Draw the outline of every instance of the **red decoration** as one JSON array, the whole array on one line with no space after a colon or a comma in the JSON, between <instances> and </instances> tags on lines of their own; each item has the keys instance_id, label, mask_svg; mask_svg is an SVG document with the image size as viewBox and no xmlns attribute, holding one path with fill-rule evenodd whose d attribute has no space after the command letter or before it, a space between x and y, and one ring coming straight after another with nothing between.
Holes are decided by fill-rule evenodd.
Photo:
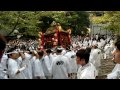
<instances>
[{"instance_id":1,"label":"red decoration","mask_svg":"<svg viewBox=\"0 0 120 90\"><path fill-rule=\"evenodd\" d=\"M70 33L71 35L71 30L69 29L67 33L63 31L59 31L59 29L57 28L53 31L56 33L52 34L52 33L44 35L44 33L40 32L39 31L39 36L41 40L41 45L39 45L45 47L43 46L48 47L50 46L51 48L51 46L56 47L58 44L59 41L61 43L59 44L65 48L67 48L65 47L71 44L71 40ZM40 35L41 35L41 36L40 37ZM59 39L59 40L58 41L58 39Z\"/></svg>"},{"instance_id":2,"label":"red decoration","mask_svg":"<svg viewBox=\"0 0 120 90\"><path fill-rule=\"evenodd\" d=\"M42 33L42 44L40 45L44 46L44 33Z\"/></svg>"}]
</instances>

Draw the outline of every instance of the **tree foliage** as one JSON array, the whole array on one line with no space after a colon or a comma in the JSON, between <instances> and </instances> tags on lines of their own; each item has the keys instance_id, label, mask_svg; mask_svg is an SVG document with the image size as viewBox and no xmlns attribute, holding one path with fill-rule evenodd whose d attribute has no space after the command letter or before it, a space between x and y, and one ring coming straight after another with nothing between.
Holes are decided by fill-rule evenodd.
<instances>
[{"instance_id":1,"label":"tree foliage","mask_svg":"<svg viewBox=\"0 0 120 90\"><path fill-rule=\"evenodd\" d=\"M79 11L0 11L0 30L4 30L7 34L7 35L11 35L14 31L15 30L17 29L19 32L20 33L24 35L37 36L39 31L46 32L46 30L50 27L52 22L54 21L60 23L64 30L68 30L66 29L71 28L74 35L75 34L81 34L81 31L85 31L86 33L86 31L89 26L89 14L87 12Z\"/></svg>"},{"instance_id":2,"label":"tree foliage","mask_svg":"<svg viewBox=\"0 0 120 90\"><path fill-rule=\"evenodd\" d=\"M120 34L120 11L108 11L104 12L104 15L100 17L97 17L93 16L91 20L92 20L93 23L100 24L107 24L107 26L105 28L108 30L112 31L113 33Z\"/></svg>"}]
</instances>

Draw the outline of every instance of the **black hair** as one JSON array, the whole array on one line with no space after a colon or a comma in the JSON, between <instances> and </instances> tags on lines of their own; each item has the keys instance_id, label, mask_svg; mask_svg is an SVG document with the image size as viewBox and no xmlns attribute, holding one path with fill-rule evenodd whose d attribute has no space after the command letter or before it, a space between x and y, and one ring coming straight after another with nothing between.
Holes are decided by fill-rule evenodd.
<instances>
[{"instance_id":1,"label":"black hair","mask_svg":"<svg viewBox=\"0 0 120 90\"><path fill-rule=\"evenodd\" d=\"M61 53L63 51L61 49L57 49L56 51L57 53Z\"/></svg>"},{"instance_id":2,"label":"black hair","mask_svg":"<svg viewBox=\"0 0 120 90\"><path fill-rule=\"evenodd\" d=\"M12 52L16 49L15 48L11 48L6 52L8 53ZM10 55L12 54L8 54L8 58L10 58Z\"/></svg>"},{"instance_id":3,"label":"black hair","mask_svg":"<svg viewBox=\"0 0 120 90\"><path fill-rule=\"evenodd\" d=\"M120 39L120 35L117 35L117 41L119 41Z\"/></svg>"},{"instance_id":4,"label":"black hair","mask_svg":"<svg viewBox=\"0 0 120 90\"><path fill-rule=\"evenodd\" d=\"M29 54L32 54L31 50L30 52L29 50Z\"/></svg>"},{"instance_id":5,"label":"black hair","mask_svg":"<svg viewBox=\"0 0 120 90\"><path fill-rule=\"evenodd\" d=\"M48 53L52 53L51 49L47 49L46 52Z\"/></svg>"},{"instance_id":6,"label":"black hair","mask_svg":"<svg viewBox=\"0 0 120 90\"><path fill-rule=\"evenodd\" d=\"M26 50L26 49L25 45L22 45L20 49L22 50Z\"/></svg>"},{"instance_id":7,"label":"black hair","mask_svg":"<svg viewBox=\"0 0 120 90\"><path fill-rule=\"evenodd\" d=\"M38 54L39 56L43 56L44 54L44 52L43 51L39 51Z\"/></svg>"},{"instance_id":8,"label":"black hair","mask_svg":"<svg viewBox=\"0 0 120 90\"><path fill-rule=\"evenodd\" d=\"M86 52L90 53L91 52L91 48L89 47L87 47L86 50Z\"/></svg>"},{"instance_id":9,"label":"black hair","mask_svg":"<svg viewBox=\"0 0 120 90\"><path fill-rule=\"evenodd\" d=\"M0 36L0 51L1 51L5 50L6 46L6 42L5 38L1 35Z\"/></svg>"},{"instance_id":10,"label":"black hair","mask_svg":"<svg viewBox=\"0 0 120 90\"><path fill-rule=\"evenodd\" d=\"M79 50L78 50L76 54L76 56L82 58L80 59L85 59L86 65L89 61L89 57L90 55L88 51L89 50L83 49Z\"/></svg>"},{"instance_id":11,"label":"black hair","mask_svg":"<svg viewBox=\"0 0 120 90\"><path fill-rule=\"evenodd\" d=\"M115 45L119 51L120 49L120 40L117 40L115 44Z\"/></svg>"},{"instance_id":12,"label":"black hair","mask_svg":"<svg viewBox=\"0 0 120 90\"><path fill-rule=\"evenodd\" d=\"M66 48L67 51L71 51L70 48L70 46Z\"/></svg>"},{"instance_id":13,"label":"black hair","mask_svg":"<svg viewBox=\"0 0 120 90\"><path fill-rule=\"evenodd\" d=\"M17 45L15 45L14 48L17 49L20 47Z\"/></svg>"}]
</instances>

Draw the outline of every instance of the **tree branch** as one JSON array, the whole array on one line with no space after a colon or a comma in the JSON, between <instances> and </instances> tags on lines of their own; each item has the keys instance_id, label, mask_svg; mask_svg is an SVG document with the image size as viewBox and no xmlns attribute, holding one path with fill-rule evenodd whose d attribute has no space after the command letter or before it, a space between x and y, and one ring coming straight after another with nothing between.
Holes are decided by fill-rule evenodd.
<instances>
[{"instance_id":1,"label":"tree branch","mask_svg":"<svg viewBox=\"0 0 120 90\"><path fill-rule=\"evenodd\" d=\"M13 33L17 26L19 21L20 13L19 14L17 20L12 30L7 36L11 35Z\"/></svg>"}]
</instances>

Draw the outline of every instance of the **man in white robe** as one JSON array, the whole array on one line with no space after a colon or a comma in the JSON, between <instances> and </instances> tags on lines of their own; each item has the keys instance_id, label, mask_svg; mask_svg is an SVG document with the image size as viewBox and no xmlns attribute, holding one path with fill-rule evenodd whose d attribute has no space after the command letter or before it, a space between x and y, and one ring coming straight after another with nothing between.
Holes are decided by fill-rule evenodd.
<instances>
[{"instance_id":1,"label":"man in white robe","mask_svg":"<svg viewBox=\"0 0 120 90\"><path fill-rule=\"evenodd\" d=\"M101 39L100 40L102 47L103 48L105 44L105 40Z\"/></svg>"},{"instance_id":2,"label":"man in white robe","mask_svg":"<svg viewBox=\"0 0 120 90\"><path fill-rule=\"evenodd\" d=\"M2 72L0 76L3 76L3 79L8 79L7 70L7 68L8 70L7 65L8 58L4 53L2 59L1 57L0 66L0 72Z\"/></svg>"},{"instance_id":3,"label":"man in white robe","mask_svg":"<svg viewBox=\"0 0 120 90\"><path fill-rule=\"evenodd\" d=\"M64 56L66 56L69 60L71 71L71 79L75 79L77 74L77 67L76 58L76 54L73 50L69 50Z\"/></svg>"},{"instance_id":4,"label":"man in white robe","mask_svg":"<svg viewBox=\"0 0 120 90\"><path fill-rule=\"evenodd\" d=\"M95 75L96 71L96 70L93 64L91 63L89 63L83 66L79 67L77 74L77 79L96 79L96 73Z\"/></svg>"},{"instance_id":5,"label":"man in white robe","mask_svg":"<svg viewBox=\"0 0 120 90\"><path fill-rule=\"evenodd\" d=\"M95 40L93 40L92 45L96 45L97 43L97 41Z\"/></svg>"},{"instance_id":6,"label":"man in white robe","mask_svg":"<svg viewBox=\"0 0 120 90\"><path fill-rule=\"evenodd\" d=\"M64 48L62 51L62 55L65 55L66 54L66 50Z\"/></svg>"},{"instance_id":7,"label":"man in white robe","mask_svg":"<svg viewBox=\"0 0 120 90\"><path fill-rule=\"evenodd\" d=\"M88 47L88 41L86 40L83 42L85 47Z\"/></svg>"},{"instance_id":8,"label":"man in white robe","mask_svg":"<svg viewBox=\"0 0 120 90\"><path fill-rule=\"evenodd\" d=\"M96 40L98 40L98 34L96 34Z\"/></svg>"},{"instance_id":9,"label":"man in white robe","mask_svg":"<svg viewBox=\"0 0 120 90\"><path fill-rule=\"evenodd\" d=\"M120 79L120 64L116 64L114 68L111 73L110 72L107 76L107 79Z\"/></svg>"},{"instance_id":10,"label":"man in white robe","mask_svg":"<svg viewBox=\"0 0 120 90\"><path fill-rule=\"evenodd\" d=\"M102 44L99 40L97 43L99 49L102 49Z\"/></svg>"},{"instance_id":11,"label":"man in white robe","mask_svg":"<svg viewBox=\"0 0 120 90\"><path fill-rule=\"evenodd\" d=\"M94 45L92 51L91 51L89 60L95 67L97 71L97 76L98 76L100 65L101 67L101 50L96 47L98 46Z\"/></svg>"},{"instance_id":12,"label":"man in white robe","mask_svg":"<svg viewBox=\"0 0 120 90\"><path fill-rule=\"evenodd\" d=\"M104 48L104 53L105 51L104 55L104 59L109 59L110 57L111 49L109 45L110 44L106 44L106 46Z\"/></svg>"},{"instance_id":13,"label":"man in white robe","mask_svg":"<svg viewBox=\"0 0 120 90\"><path fill-rule=\"evenodd\" d=\"M9 58L8 61L8 74L10 79L26 79L26 78L23 72L22 72L27 66L26 65L21 68L20 67L16 60L17 59L19 58L19 53L18 52L13 49L15 48L10 49L7 53Z\"/></svg>"},{"instance_id":14,"label":"man in white robe","mask_svg":"<svg viewBox=\"0 0 120 90\"><path fill-rule=\"evenodd\" d=\"M5 56L4 58L4 54L3 56L6 46L6 41L4 37L0 35L0 79L7 79L8 78L7 75L7 71L5 69L7 68L6 65L6 61L8 57ZM4 61L5 63L3 63Z\"/></svg>"},{"instance_id":15,"label":"man in white robe","mask_svg":"<svg viewBox=\"0 0 120 90\"><path fill-rule=\"evenodd\" d=\"M92 40L90 38L89 43L89 47L93 46L92 45Z\"/></svg>"},{"instance_id":16,"label":"man in white robe","mask_svg":"<svg viewBox=\"0 0 120 90\"><path fill-rule=\"evenodd\" d=\"M52 78L55 79L69 79L70 77L71 70L70 65L68 58L62 55L61 54L62 51L61 48L58 48L57 50L57 54L58 56L53 60L52 65L52 70L51 68L52 74Z\"/></svg>"},{"instance_id":17,"label":"man in white robe","mask_svg":"<svg viewBox=\"0 0 120 90\"><path fill-rule=\"evenodd\" d=\"M26 69L24 70L23 71L23 72L25 75L27 79L32 79L33 78L32 73L32 66L30 60L32 56L28 58L28 54L26 53L22 54L24 53L20 53L23 55L22 60L22 62L21 67L25 65L27 65Z\"/></svg>"},{"instance_id":18,"label":"man in white robe","mask_svg":"<svg viewBox=\"0 0 120 90\"><path fill-rule=\"evenodd\" d=\"M23 61L21 56L16 60L20 67L21 67Z\"/></svg>"},{"instance_id":19,"label":"man in white robe","mask_svg":"<svg viewBox=\"0 0 120 90\"><path fill-rule=\"evenodd\" d=\"M74 48L77 46L74 42L72 45L73 45L73 49Z\"/></svg>"},{"instance_id":20,"label":"man in white robe","mask_svg":"<svg viewBox=\"0 0 120 90\"><path fill-rule=\"evenodd\" d=\"M33 78L33 74L34 70L33 67L33 63L36 59L36 57L34 51L32 51L24 53L25 55L26 60L29 60L31 65L29 65L29 71L32 72L32 78ZM32 71L31 70L32 67ZM31 74L30 73L30 75L31 75Z\"/></svg>"},{"instance_id":21,"label":"man in white robe","mask_svg":"<svg viewBox=\"0 0 120 90\"><path fill-rule=\"evenodd\" d=\"M45 79L45 77L41 63L40 59L41 61L44 53L41 51L39 52L38 53L39 57L37 58L36 59L33 63L34 72L33 70L34 76L33 75L34 79Z\"/></svg>"},{"instance_id":22,"label":"man in white robe","mask_svg":"<svg viewBox=\"0 0 120 90\"><path fill-rule=\"evenodd\" d=\"M120 41L118 41L115 43L116 49L114 53L113 52L114 56L114 61L116 64L116 65L111 73L107 75L107 79L120 79Z\"/></svg>"},{"instance_id":23,"label":"man in white robe","mask_svg":"<svg viewBox=\"0 0 120 90\"><path fill-rule=\"evenodd\" d=\"M50 49L47 49L46 52L47 53L44 57L44 59L42 59L42 66L46 79L51 79L52 75L51 77L51 67L53 59L52 52Z\"/></svg>"},{"instance_id":24,"label":"man in white robe","mask_svg":"<svg viewBox=\"0 0 120 90\"><path fill-rule=\"evenodd\" d=\"M110 45L110 49L112 55L112 51L113 51L115 47L114 42L111 42Z\"/></svg>"},{"instance_id":25,"label":"man in white robe","mask_svg":"<svg viewBox=\"0 0 120 90\"><path fill-rule=\"evenodd\" d=\"M113 53L114 59L114 63L115 61L116 65L111 73L107 75L107 79L120 79L120 40L118 40L117 42L116 40L115 46L116 48Z\"/></svg>"},{"instance_id":26,"label":"man in white robe","mask_svg":"<svg viewBox=\"0 0 120 90\"><path fill-rule=\"evenodd\" d=\"M76 53L77 58L76 61L77 59L77 64L80 65L80 66L77 73L77 79L95 79L96 77L96 69L92 63L89 63L89 54L86 50L82 49L80 50Z\"/></svg>"},{"instance_id":27,"label":"man in white robe","mask_svg":"<svg viewBox=\"0 0 120 90\"><path fill-rule=\"evenodd\" d=\"M7 70L7 66L8 56L5 54L3 54L3 57L1 59L1 63L3 68Z\"/></svg>"}]
</instances>

